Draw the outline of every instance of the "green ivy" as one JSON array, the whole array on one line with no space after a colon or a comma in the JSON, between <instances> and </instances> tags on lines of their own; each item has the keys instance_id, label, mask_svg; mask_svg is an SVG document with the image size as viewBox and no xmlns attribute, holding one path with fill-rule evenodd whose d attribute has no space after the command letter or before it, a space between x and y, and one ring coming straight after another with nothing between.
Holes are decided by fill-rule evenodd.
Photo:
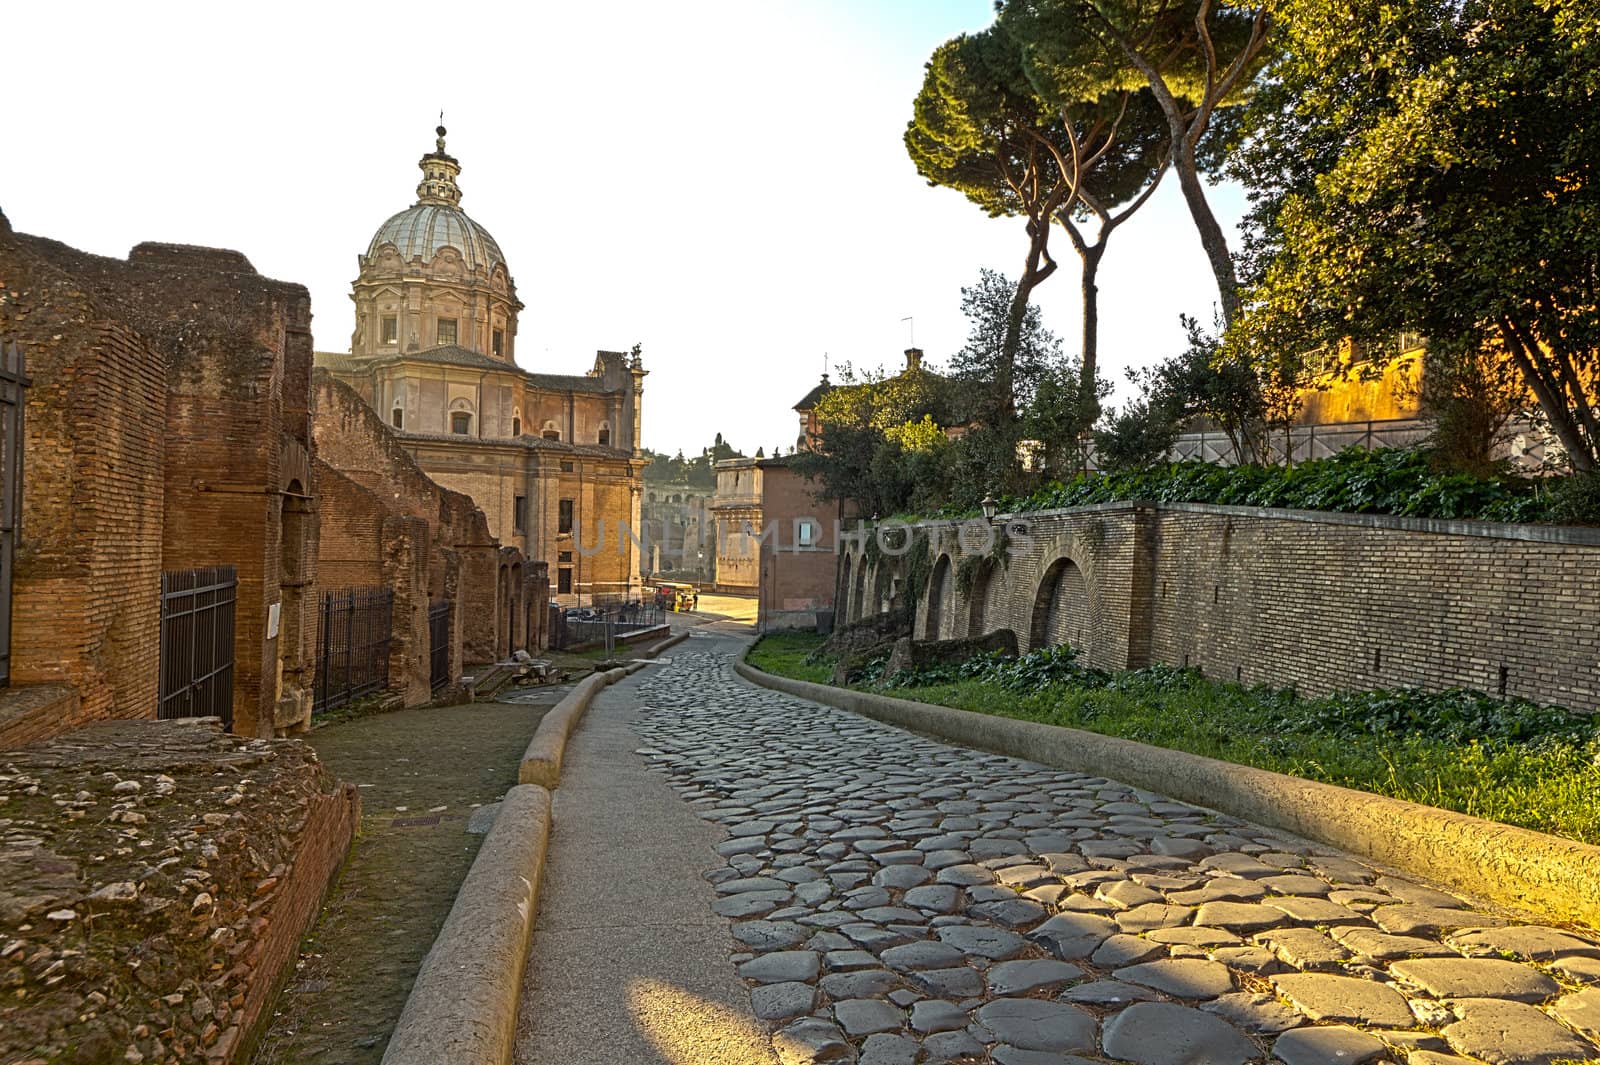
<instances>
[{"instance_id":1,"label":"green ivy","mask_svg":"<svg viewBox=\"0 0 1600 1065\"><path fill-rule=\"evenodd\" d=\"M1437 470L1427 449L1367 449L1352 447L1328 458L1305 461L1294 466L1227 466L1195 461L1106 474L1086 474L1046 486L1028 497L1005 501L1007 511L1026 512L1126 501L1183 502L1522 523L1600 524L1600 492L1580 477L1535 479L1509 475L1489 478Z\"/></svg>"}]
</instances>

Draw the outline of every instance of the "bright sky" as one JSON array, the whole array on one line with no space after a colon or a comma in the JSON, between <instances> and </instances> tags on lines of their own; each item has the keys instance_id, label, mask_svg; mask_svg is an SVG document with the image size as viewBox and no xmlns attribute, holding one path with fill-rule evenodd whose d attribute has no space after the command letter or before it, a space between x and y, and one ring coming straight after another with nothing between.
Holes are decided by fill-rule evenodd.
<instances>
[{"instance_id":1,"label":"bright sky","mask_svg":"<svg viewBox=\"0 0 1600 1065\"><path fill-rule=\"evenodd\" d=\"M410 205L440 109L449 129L448 150L462 162L463 207L499 240L524 302L517 340L520 365L543 372L584 373L597 350L642 344L647 369L643 443L656 450L697 452L718 430L745 453L794 444L793 404L819 379L825 356L863 368L902 365L912 315L916 342L937 364L964 342L959 290L985 265L1015 276L1026 249L1020 221L989 219L957 193L924 184L900 143L927 56L943 39L991 22L991 0L866 0L570 4L311 4L290 0L266 8L158 1L152 4L18 3L5 16L8 101L0 204L15 228L116 257L144 239L238 248L264 273L311 288L317 348L348 351L356 259L385 218ZM1180 311L1211 318L1216 290L1171 174L1155 199L1115 235L1101 270L1101 362L1108 377L1181 348ZM1058 235L1059 272L1035 294L1047 322L1076 352L1079 315L1076 258ZM1243 194L1224 187L1212 199L1226 225L1242 214Z\"/></svg>"}]
</instances>

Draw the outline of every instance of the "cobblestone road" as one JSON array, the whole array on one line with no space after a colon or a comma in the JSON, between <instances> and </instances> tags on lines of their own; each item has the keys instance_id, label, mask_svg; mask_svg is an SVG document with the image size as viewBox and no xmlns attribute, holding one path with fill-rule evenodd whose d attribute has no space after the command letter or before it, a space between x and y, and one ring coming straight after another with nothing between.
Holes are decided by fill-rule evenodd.
<instances>
[{"instance_id":1,"label":"cobblestone road","mask_svg":"<svg viewBox=\"0 0 1600 1065\"><path fill-rule=\"evenodd\" d=\"M699 814L726 828L722 865L706 873L718 896L713 909L732 920L735 959L783 1063L858 1062L864 1065L970 1062L1028 1065L1110 1059L1152 1065L1231 1065L1272 1060L1298 1065L1384 1061L1439 1065L1477 1060L1502 1065L1600 1059L1600 937L1525 923L1323 848L1106 780L954 747L747 684L732 671L734 643L694 640L642 681L641 752Z\"/></svg>"}]
</instances>

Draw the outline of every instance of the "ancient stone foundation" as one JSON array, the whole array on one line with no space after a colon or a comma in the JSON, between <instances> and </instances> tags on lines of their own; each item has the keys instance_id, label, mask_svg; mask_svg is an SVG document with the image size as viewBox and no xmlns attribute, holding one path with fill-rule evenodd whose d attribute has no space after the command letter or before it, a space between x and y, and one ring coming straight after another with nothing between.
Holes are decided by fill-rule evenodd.
<instances>
[{"instance_id":1,"label":"ancient stone foundation","mask_svg":"<svg viewBox=\"0 0 1600 1065\"><path fill-rule=\"evenodd\" d=\"M166 722L107 722L5 754L0 773L0 989L0 1060L12 1063L83 1061L225 1063L244 1060L350 843L360 807L354 787L334 781L309 747L299 742L248 739L223 734L214 718Z\"/></svg>"}]
</instances>

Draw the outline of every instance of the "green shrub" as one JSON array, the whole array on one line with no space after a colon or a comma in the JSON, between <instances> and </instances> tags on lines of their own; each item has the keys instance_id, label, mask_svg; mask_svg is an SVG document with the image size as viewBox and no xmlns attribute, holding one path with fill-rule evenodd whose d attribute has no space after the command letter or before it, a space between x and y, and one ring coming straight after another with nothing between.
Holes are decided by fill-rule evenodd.
<instances>
[{"instance_id":1,"label":"green shrub","mask_svg":"<svg viewBox=\"0 0 1600 1065\"><path fill-rule=\"evenodd\" d=\"M1577 524L1600 524L1600 477L1569 477L1542 481L1505 474L1489 477L1440 470L1427 449L1365 449L1354 446L1328 458L1305 461L1294 466L1228 466L1192 461L1096 475L1085 474L1046 486L1029 497L1004 501L1005 509L1022 512L1135 500L1269 507L1454 519Z\"/></svg>"}]
</instances>

